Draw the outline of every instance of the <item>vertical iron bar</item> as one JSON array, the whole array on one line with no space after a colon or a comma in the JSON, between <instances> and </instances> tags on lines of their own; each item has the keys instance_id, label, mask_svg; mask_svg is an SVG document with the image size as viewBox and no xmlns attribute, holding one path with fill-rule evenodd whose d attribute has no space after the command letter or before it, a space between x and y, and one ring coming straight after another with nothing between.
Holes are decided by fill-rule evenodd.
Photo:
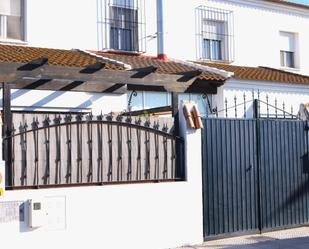
<instances>
[{"instance_id":1,"label":"vertical iron bar","mask_svg":"<svg viewBox=\"0 0 309 249\"><path fill-rule=\"evenodd\" d=\"M145 180L150 179L150 133L147 128L147 130L145 130L145 162ZM150 125L150 121L148 120L144 123L145 127L149 127Z\"/></svg>"},{"instance_id":2,"label":"vertical iron bar","mask_svg":"<svg viewBox=\"0 0 309 249\"><path fill-rule=\"evenodd\" d=\"M109 182L113 180L113 170L112 168L113 164L112 159L113 161L112 141L112 124L108 123L107 127L108 131L108 139L109 155L109 163L107 175L108 181ZM112 116L110 116L109 119L110 123L112 120Z\"/></svg>"},{"instance_id":3,"label":"vertical iron bar","mask_svg":"<svg viewBox=\"0 0 309 249\"><path fill-rule=\"evenodd\" d=\"M167 143L168 141L167 136L164 136L163 139L163 143L164 155L163 172L163 178L166 179L167 179L168 175L168 163L167 165L168 155ZM166 123L163 127L163 131L166 132L167 132L168 128Z\"/></svg>"},{"instance_id":4,"label":"vertical iron bar","mask_svg":"<svg viewBox=\"0 0 309 249\"><path fill-rule=\"evenodd\" d=\"M55 131L56 149L56 155L55 162L56 166L55 173L55 184L60 184L61 182L61 117L59 114L58 117L56 115L54 120L55 126Z\"/></svg>"},{"instance_id":5,"label":"vertical iron bar","mask_svg":"<svg viewBox=\"0 0 309 249\"><path fill-rule=\"evenodd\" d=\"M15 186L15 172L16 174L15 169L15 131L14 124L12 124L12 130L11 134L12 142L11 159L11 163L12 175L11 180L12 178L12 186Z\"/></svg>"},{"instance_id":6,"label":"vertical iron bar","mask_svg":"<svg viewBox=\"0 0 309 249\"><path fill-rule=\"evenodd\" d=\"M45 185L50 183L50 129L49 124L50 126L50 120L48 116L47 116L43 122L44 130L45 146L46 162L44 178L43 182Z\"/></svg>"},{"instance_id":7,"label":"vertical iron bar","mask_svg":"<svg viewBox=\"0 0 309 249\"><path fill-rule=\"evenodd\" d=\"M34 176L33 183L34 187L36 184L38 187L39 183L39 179L38 158L38 124L39 124L38 120L34 118L32 125L32 129L34 145Z\"/></svg>"},{"instance_id":8,"label":"vertical iron bar","mask_svg":"<svg viewBox=\"0 0 309 249\"><path fill-rule=\"evenodd\" d=\"M27 185L27 127L28 127L26 122L24 119L24 124L21 124L20 128L21 140L21 156L22 160L21 179L21 185L23 186Z\"/></svg>"},{"instance_id":9,"label":"vertical iron bar","mask_svg":"<svg viewBox=\"0 0 309 249\"><path fill-rule=\"evenodd\" d=\"M294 117L293 112L293 105L291 105L291 119L295 118Z\"/></svg>"},{"instance_id":10,"label":"vertical iron bar","mask_svg":"<svg viewBox=\"0 0 309 249\"><path fill-rule=\"evenodd\" d=\"M117 152L118 152L117 163L117 181L122 181L123 179L123 168L122 151L122 136L123 138L122 130L122 126L119 124L117 124L117 143L118 147ZM119 116L115 119L117 119L117 122L122 122L122 118L123 117Z\"/></svg>"},{"instance_id":11,"label":"vertical iron bar","mask_svg":"<svg viewBox=\"0 0 309 249\"><path fill-rule=\"evenodd\" d=\"M89 114L87 117L87 132L88 142L87 140L88 148L89 159L88 166L88 172L87 179L88 183L92 183L93 181L93 157L92 153L93 149L93 135L92 122L92 118L93 118L92 114Z\"/></svg>"},{"instance_id":12,"label":"vertical iron bar","mask_svg":"<svg viewBox=\"0 0 309 249\"><path fill-rule=\"evenodd\" d=\"M266 100L267 114L267 118L269 118L269 97L267 93L266 96Z\"/></svg>"},{"instance_id":13,"label":"vertical iron bar","mask_svg":"<svg viewBox=\"0 0 309 249\"><path fill-rule=\"evenodd\" d=\"M228 101L226 97L225 100L225 111L226 115L225 115L227 119L228 115ZM217 116L218 116L218 115L217 114Z\"/></svg>"},{"instance_id":14,"label":"vertical iron bar","mask_svg":"<svg viewBox=\"0 0 309 249\"><path fill-rule=\"evenodd\" d=\"M101 183L103 183L103 122L102 124L103 119L103 115L102 114L97 117L98 122L97 125L97 132L98 150L98 156L97 161L98 165L97 174L97 181Z\"/></svg>"},{"instance_id":15,"label":"vertical iron bar","mask_svg":"<svg viewBox=\"0 0 309 249\"><path fill-rule=\"evenodd\" d=\"M173 179L177 178L177 175L175 171L176 166L175 157L176 157L175 152L176 142L177 144L176 138L171 138L171 179Z\"/></svg>"},{"instance_id":16,"label":"vertical iron bar","mask_svg":"<svg viewBox=\"0 0 309 249\"><path fill-rule=\"evenodd\" d=\"M3 116L3 124L2 137L4 138L3 145L3 159L5 160L6 180L5 178L6 184L4 185L8 186L12 186L13 180L12 170L11 165L11 152L12 146L11 148L12 142L11 134L12 128L12 122L11 101L11 88L9 84L2 83L3 97L2 95Z\"/></svg>"},{"instance_id":17,"label":"vertical iron bar","mask_svg":"<svg viewBox=\"0 0 309 249\"><path fill-rule=\"evenodd\" d=\"M282 106L283 104L283 112L284 120L286 116L285 109L285 103L284 100Z\"/></svg>"},{"instance_id":18,"label":"vertical iron bar","mask_svg":"<svg viewBox=\"0 0 309 249\"><path fill-rule=\"evenodd\" d=\"M68 184L72 182L72 122L72 118L71 114L65 116L66 131L66 135L67 153L67 166L66 179L66 183Z\"/></svg>"},{"instance_id":19,"label":"vertical iron bar","mask_svg":"<svg viewBox=\"0 0 309 249\"><path fill-rule=\"evenodd\" d=\"M78 114L76 117L77 141L77 183L81 183L83 181L82 166L82 137L82 121L83 117L82 114Z\"/></svg>"},{"instance_id":20,"label":"vertical iron bar","mask_svg":"<svg viewBox=\"0 0 309 249\"><path fill-rule=\"evenodd\" d=\"M237 98L235 94L234 99L235 113L235 118L237 118Z\"/></svg>"},{"instance_id":21,"label":"vertical iron bar","mask_svg":"<svg viewBox=\"0 0 309 249\"><path fill-rule=\"evenodd\" d=\"M155 171L154 177L155 179L159 179L160 178L159 163L159 137L158 133L156 133L154 134L155 150L155 166L154 173ZM159 129L159 122L155 122L154 125L154 129L157 130Z\"/></svg>"},{"instance_id":22,"label":"vertical iron bar","mask_svg":"<svg viewBox=\"0 0 309 249\"><path fill-rule=\"evenodd\" d=\"M127 137L127 142L128 160L127 177L128 182L129 181L132 180L132 129L130 125L126 127ZM127 117L126 122L131 125L132 119L131 117Z\"/></svg>"},{"instance_id":23,"label":"vertical iron bar","mask_svg":"<svg viewBox=\"0 0 309 249\"><path fill-rule=\"evenodd\" d=\"M244 118L246 118L246 95L245 91L243 95L244 101Z\"/></svg>"},{"instance_id":24,"label":"vertical iron bar","mask_svg":"<svg viewBox=\"0 0 309 249\"><path fill-rule=\"evenodd\" d=\"M253 106L253 118L257 119L260 118L259 107L259 101L258 99L254 99Z\"/></svg>"},{"instance_id":25,"label":"vertical iron bar","mask_svg":"<svg viewBox=\"0 0 309 249\"><path fill-rule=\"evenodd\" d=\"M141 129L136 128L137 142L137 163L136 176L136 180L141 180ZM141 123L141 119L139 119L134 122L138 125Z\"/></svg>"},{"instance_id":26,"label":"vertical iron bar","mask_svg":"<svg viewBox=\"0 0 309 249\"><path fill-rule=\"evenodd\" d=\"M260 100L260 90L258 90L258 94L257 109L257 113L260 115L256 118L260 118L261 109Z\"/></svg>"},{"instance_id":27,"label":"vertical iron bar","mask_svg":"<svg viewBox=\"0 0 309 249\"><path fill-rule=\"evenodd\" d=\"M277 103L277 98L275 98L275 115L276 119L278 116Z\"/></svg>"}]
</instances>

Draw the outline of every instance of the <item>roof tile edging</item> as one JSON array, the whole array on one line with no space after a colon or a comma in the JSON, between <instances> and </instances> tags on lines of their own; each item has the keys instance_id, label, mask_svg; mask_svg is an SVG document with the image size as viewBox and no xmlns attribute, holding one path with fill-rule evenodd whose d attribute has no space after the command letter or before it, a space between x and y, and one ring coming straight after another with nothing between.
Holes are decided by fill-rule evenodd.
<instances>
[{"instance_id":1,"label":"roof tile edging","mask_svg":"<svg viewBox=\"0 0 309 249\"><path fill-rule=\"evenodd\" d=\"M177 63L178 63L195 68L204 72L209 72L214 73L226 78L230 78L235 75L234 74L233 72L229 72L224 70L211 67L194 63L190 61L184 61L176 59L168 59Z\"/></svg>"},{"instance_id":2,"label":"roof tile edging","mask_svg":"<svg viewBox=\"0 0 309 249\"><path fill-rule=\"evenodd\" d=\"M87 50L77 49L75 49L75 50L93 57L105 60L109 62L117 65L120 66L124 67L127 70L131 70L132 68L132 66L121 61L116 60L105 57L101 55L96 54Z\"/></svg>"}]
</instances>

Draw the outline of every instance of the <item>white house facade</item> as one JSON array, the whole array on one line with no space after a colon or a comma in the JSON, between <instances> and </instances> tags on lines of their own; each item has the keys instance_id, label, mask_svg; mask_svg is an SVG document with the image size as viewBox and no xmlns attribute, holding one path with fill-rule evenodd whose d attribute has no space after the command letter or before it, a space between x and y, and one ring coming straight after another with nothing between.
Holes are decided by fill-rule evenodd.
<instances>
[{"instance_id":1,"label":"white house facade","mask_svg":"<svg viewBox=\"0 0 309 249\"><path fill-rule=\"evenodd\" d=\"M308 54L309 33L308 29L309 21L308 7L299 5L291 5L277 1L207 0L177 1L163 1L162 9L164 52L168 57L186 60L212 60L221 61L243 66L267 66L282 69L286 69L303 74L309 74L309 59L304 55ZM4 0L2 4L2 20L6 17L9 21L6 29L2 23L2 41L20 41L32 46L60 48L77 48L95 50L119 50L129 52L138 52L153 56L157 55L157 25L158 15L155 0L105 0L77 1L69 0L64 2L59 0L39 2L32 0ZM17 25L17 20L21 20L21 25ZM8 34L4 35L5 29ZM10 30L15 29L15 33Z\"/></svg>"},{"instance_id":2,"label":"white house facade","mask_svg":"<svg viewBox=\"0 0 309 249\"><path fill-rule=\"evenodd\" d=\"M64 2L59 0L39 2L32 0L4 0L0 6L1 26L0 41L6 43L16 43L31 46L72 49L76 48L97 51L105 51L143 56L158 56L163 59L170 58L201 62L213 62L241 66L260 67L269 67L309 76L309 60L308 56L309 32L309 10L308 6L272 0L262 1L252 0L248 1L238 0L227 1L223 0L158 1L152 0L105 0L77 1L69 0ZM168 94L163 94L139 92L136 98L132 99L133 109L147 108L170 105L171 99ZM201 94L181 95L180 98L191 98L198 102L205 115L207 102L214 102L213 106L221 106L226 96L216 95L210 96L206 102ZM125 100L122 105L114 109L121 110L126 108ZM92 100L99 98L91 96ZM283 89L284 93L290 89ZM226 84L223 89L229 86Z\"/></svg>"},{"instance_id":3,"label":"white house facade","mask_svg":"<svg viewBox=\"0 0 309 249\"><path fill-rule=\"evenodd\" d=\"M295 211L295 221L300 210L298 205L288 206L297 199L303 202L304 222L288 222L288 226L308 224L308 208L299 194L308 175L307 122L295 120L300 105L309 101L309 6L274 0L90 0L86 1L62 0L0 0L0 77L2 96L2 142L0 146L0 229L1 235L0 246L39 248L71 247L78 248L99 247L113 249L123 248L160 249L200 244L209 235L229 235L235 232L263 232L261 213L271 222L267 200L273 201L276 192L282 196L274 206L275 214L280 214L279 204L285 204L287 217ZM285 119L280 121L297 124L285 134L281 125L272 125L273 132L266 132L258 139L260 129L255 128L262 122L274 122L273 117ZM144 110L161 106L170 117L150 117ZM220 232L205 233L206 222L213 222ZM276 169L267 166L276 149ZM287 156L290 160L284 171L280 167ZM225 204L231 204L236 219L231 215ZM269 195L261 195L262 187L269 187ZM288 187L284 186L285 176L289 176ZM206 197L211 204L205 209ZM269 228L286 227L281 224ZM202 122L201 116L221 118L205 118ZM303 195L309 200L307 192Z\"/></svg>"}]
</instances>

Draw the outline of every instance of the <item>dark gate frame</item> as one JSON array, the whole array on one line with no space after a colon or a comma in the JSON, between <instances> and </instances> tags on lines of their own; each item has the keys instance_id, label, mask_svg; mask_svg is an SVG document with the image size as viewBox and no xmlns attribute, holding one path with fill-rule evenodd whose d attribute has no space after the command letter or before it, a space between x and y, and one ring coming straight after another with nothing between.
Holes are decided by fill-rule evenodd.
<instances>
[{"instance_id":1,"label":"dark gate frame","mask_svg":"<svg viewBox=\"0 0 309 249\"><path fill-rule=\"evenodd\" d=\"M221 132L229 127L223 125L227 122L239 122L239 125L246 121L254 124L250 132L247 127L245 131L249 133L245 136L249 139L251 132L255 133L252 141L254 148L250 153L254 153L254 161L248 161L252 156L241 157L244 162L238 162L242 167L250 165L249 170L254 169L256 179L250 184L254 184L255 193L254 196L256 204L255 210L256 222L253 230L248 231L239 229L238 231L231 234L222 234L210 235L211 230L206 233L204 222L204 232L205 240L209 240L215 238L227 237L247 233L252 233L270 231L292 227L302 226L309 223L309 205L305 204L305 200L309 201L309 177L308 175L309 159L308 155L309 151L309 122L305 121L297 120L297 116L287 115L288 119L267 115L263 116L259 114L259 100L254 100L254 119L240 119L234 118L230 119L224 118L206 118L205 120L211 125L212 120L214 120L213 125L214 132ZM291 186L285 186L290 192L284 192L283 188L279 185L277 193L272 192L275 184L284 183L285 177L290 177ZM231 147L220 147L220 143L227 140L221 140L216 134L214 138L220 141L215 141L207 139L209 151L211 145L223 149ZM288 155L302 155L295 159L295 163L298 167L294 169L294 178L287 173L292 170L294 166L293 156ZM273 176L276 179L271 188L268 183ZM287 209L294 210L295 214L287 214ZM273 139L268 138L266 134L275 134ZM301 202L302 204L289 203L290 198L292 202L295 198L295 203ZM219 153L216 148L212 153L216 159L215 153ZM272 156L280 159L280 161L273 161ZM226 160L227 154L219 160ZM271 198L265 196L265 194L275 196ZM206 161L203 161L203 167L206 167ZM299 205L299 209L295 209L294 205ZM207 160L205 155L203 155L203 160ZM205 124L204 128L211 127ZM216 166L208 166L217 168L220 163ZM245 133L244 128L240 132ZM210 172L214 171L216 169L210 169ZM227 181L226 178L219 181ZM203 177L204 183L206 187L205 179ZM299 194L305 192L304 196ZM207 134L210 136L210 129ZM207 207L204 205L204 212ZM233 137L238 137L235 133ZM270 164L271 169L267 168ZM246 143L245 146L251 146ZM288 156L288 162L285 161ZM284 208L280 205L286 205ZM238 127L244 127L245 123L243 126L237 126ZM284 156L281 160L280 156ZM269 217L269 213L273 214ZM235 125L233 130L236 129ZM212 183L208 183L212 186ZM217 205L215 202L213 205ZM223 219L226 217L220 217Z\"/></svg>"}]
</instances>

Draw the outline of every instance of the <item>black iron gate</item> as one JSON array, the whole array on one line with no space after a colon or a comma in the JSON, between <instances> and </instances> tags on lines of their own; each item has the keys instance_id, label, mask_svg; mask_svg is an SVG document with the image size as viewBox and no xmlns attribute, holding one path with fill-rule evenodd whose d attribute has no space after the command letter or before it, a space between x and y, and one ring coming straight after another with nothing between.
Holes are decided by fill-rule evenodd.
<instances>
[{"instance_id":1,"label":"black iron gate","mask_svg":"<svg viewBox=\"0 0 309 249\"><path fill-rule=\"evenodd\" d=\"M221 235L230 235L234 233L247 233L307 224L309 220L309 183L308 140L307 122L294 120L246 119L216 119L206 118L204 122L204 128L202 137L203 143L203 191L204 213L204 238Z\"/></svg>"}]
</instances>

